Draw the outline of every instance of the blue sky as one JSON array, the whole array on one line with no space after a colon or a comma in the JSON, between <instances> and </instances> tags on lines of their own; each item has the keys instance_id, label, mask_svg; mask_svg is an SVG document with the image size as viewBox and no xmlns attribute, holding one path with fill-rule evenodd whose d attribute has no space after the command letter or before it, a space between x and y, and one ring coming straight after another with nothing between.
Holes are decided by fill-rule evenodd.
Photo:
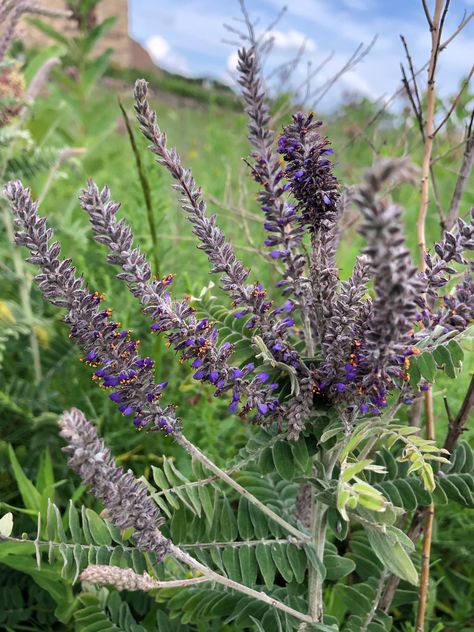
<instances>
[{"instance_id":1,"label":"blue sky","mask_svg":"<svg viewBox=\"0 0 474 632\"><path fill-rule=\"evenodd\" d=\"M327 110L339 102L343 94L348 92L364 94L372 98L389 97L400 84L400 61L404 58L399 34L405 34L416 67L420 66L429 58L430 38L421 4L419 0L288 0L288 10L273 31L274 43L272 55L267 65L267 71L295 55L302 42L306 40L306 50L304 62L294 76L294 83L298 85L306 71L308 61L316 68L332 51L333 57L314 81L315 87L334 75L361 42L368 44L376 34L378 39L369 55L353 70L346 74L326 96L320 107ZM235 73L235 47L223 42L231 36L222 25L239 16L239 0L129 0L131 35L146 47L159 65L169 70L192 76L208 76L232 83ZM474 18L464 30L441 55L440 64L439 87L442 95L452 93L474 61ZM259 19L259 27L266 27L274 18L284 3L280 0L246 0L247 7L252 16ZM474 11L474 0L452 0L444 35L449 37L466 12ZM427 0L431 7L435 0Z\"/></svg>"}]
</instances>

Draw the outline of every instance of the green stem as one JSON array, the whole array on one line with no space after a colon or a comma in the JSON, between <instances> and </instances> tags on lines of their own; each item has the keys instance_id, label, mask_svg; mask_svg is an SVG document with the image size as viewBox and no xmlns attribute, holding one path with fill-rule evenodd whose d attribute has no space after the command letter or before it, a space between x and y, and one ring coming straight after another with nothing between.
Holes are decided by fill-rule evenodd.
<instances>
[{"instance_id":1,"label":"green stem","mask_svg":"<svg viewBox=\"0 0 474 632\"><path fill-rule=\"evenodd\" d=\"M309 603L308 613L313 620L318 622L322 622L324 609L323 600L323 585L324 579L319 569L311 565L309 572L308 597L308 605ZM327 507L316 501L313 495L311 510L311 530L313 542L318 557L323 563L327 523Z\"/></svg>"},{"instance_id":2,"label":"green stem","mask_svg":"<svg viewBox=\"0 0 474 632\"><path fill-rule=\"evenodd\" d=\"M153 250L152 255L155 273L159 278L160 274L160 269L158 257L158 243L157 232L154 218L150 186L135 139L126 110L119 99L119 106L121 110L126 127L131 147L133 152L145 202L146 211L151 240L153 245Z\"/></svg>"},{"instance_id":3,"label":"green stem","mask_svg":"<svg viewBox=\"0 0 474 632\"><path fill-rule=\"evenodd\" d=\"M309 539L307 535L295 527L260 501L252 494L229 476L226 472L222 470L206 456L182 434L177 434L175 437L176 442L183 447L190 456L196 459L207 469L214 473L217 477L225 482L272 520L277 523L284 529L298 540L307 541Z\"/></svg>"}]
</instances>

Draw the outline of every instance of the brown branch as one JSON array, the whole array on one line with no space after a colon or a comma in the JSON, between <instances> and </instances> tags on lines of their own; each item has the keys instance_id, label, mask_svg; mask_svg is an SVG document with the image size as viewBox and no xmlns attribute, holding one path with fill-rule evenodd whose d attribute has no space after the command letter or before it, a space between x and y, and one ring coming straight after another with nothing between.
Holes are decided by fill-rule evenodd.
<instances>
[{"instance_id":1,"label":"brown branch","mask_svg":"<svg viewBox=\"0 0 474 632\"><path fill-rule=\"evenodd\" d=\"M395 100L399 96L404 92L405 88L402 84L389 98L385 100L383 106L371 117L363 128L351 138L351 140L343 146L341 150L342 152L352 145L355 141L367 131L389 107ZM453 34L440 44L439 49L439 54L447 48L447 47L468 24L474 16L474 11L463 19ZM429 61L428 61L416 71L414 77L419 75L429 66Z\"/></svg>"},{"instance_id":2,"label":"brown branch","mask_svg":"<svg viewBox=\"0 0 474 632\"><path fill-rule=\"evenodd\" d=\"M430 14L429 9L427 5L426 0L422 0L422 3L426 18L431 31L433 28L433 24L432 19Z\"/></svg>"},{"instance_id":3,"label":"brown branch","mask_svg":"<svg viewBox=\"0 0 474 632\"><path fill-rule=\"evenodd\" d=\"M411 89L403 64L401 62L400 66L402 75L402 83L404 87L409 100L418 125L419 130L422 136L424 142L424 129L422 117L421 112L418 108L415 99L414 94Z\"/></svg>"},{"instance_id":4,"label":"brown branch","mask_svg":"<svg viewBox=\"0 0 474 632\"><path fill-rule=\"evenodd\" d=\"M458 439L466 429L466 425L468 421L470 412L474 407L474 374L473 374L467 391L460 409L458 413L454 419L448 414L449 423L448 430L444 444L444 448L451 453Z\"/></svg>"},{"instance_id":5,"label":"brown branch","mask_svg":"<svg viewBox=\"0 0 474 632\"><path fill-rule=\"evenodd\" d=\"M470 173L474 162L474 132L473 128L474 118L474 109L473 109L467 131L466 135L465 148L461 168L456 183L446 222L446 230L450 230L455 224L458 213L458 208Z\"/></svg>"},{"instance_id":6,"label":"brown branch","mask_svg":"<svg viewBox=\"0 0 474 632\"><path fill-rule=\"evenodd\" d=\"M422 108L421 101L418 89L417 81L411 56L409 52L408 46L404 36L400 35L401 40L404 48L410 72L414 92L411 95L411 90L407 79L406 79L404 70L402 65L402 72L406 82L406 88L412 101L412 106L417 119L422 138L424 143L424 130L422 114Z\"/></svg>"},{"instance_id":7,"label":"brown branch","mask_svg":"<svg viewBox=\"0 0 474 632\"><path fill-rule=\"evenodd\" d=\"M462 434L469 419L469 415L474 406L474 375L473 375L462 404L457 415L453 419L446 397L445 402L449 423L448 431L443 448L452 453L457 441ZM383 593L378 605L381 610L388 612L390 608L399 584L400 579L396 575L391 575L387 582ZM408 537L416 544L422 532L424 509L421 507L416 510L410 526L407 532Z\"/></svg>"},{"instance_id":8,"label":"brown branch","mask_svg":"<svg viewBox=\"0 0 474 632\"><path fill-rule=\"evenodd\" d=\"M435 85L436 70L440 47L440 40L445 17L450 0L436 0L432 22L430 26L431 36L431 50L428 73L426 121L424 129L424 146L422 166L420 201L417 228L420 261L419 266L421 273L426 269L425 256L425 228L429 199L429 182L434 133L434 120L436 100ZM432 502L424 512L425 518L422 559L416 632L423 632L425 627L425 621L429 583L430 557L434 516L434 506ZM432 391L431 389L424 393L426 424L426 437L432 441L435 436Z\"/></svg>"},{"instance_id":9,"label":"brown branch","mask_svg":"<svg viewBox=\"0 0 474 632\"><path fill-rule=\"evenodd\" d=\"M447 113L439 125L438 125L433 134L436 136L440 130L445 124L449 119L452 113L459 102L460 98L462 95L465 89L469 83L472 76L474 72L474 64L471 68L469 73L462 85L460 90L454 99Z\"/></svg>"}]
</instances>

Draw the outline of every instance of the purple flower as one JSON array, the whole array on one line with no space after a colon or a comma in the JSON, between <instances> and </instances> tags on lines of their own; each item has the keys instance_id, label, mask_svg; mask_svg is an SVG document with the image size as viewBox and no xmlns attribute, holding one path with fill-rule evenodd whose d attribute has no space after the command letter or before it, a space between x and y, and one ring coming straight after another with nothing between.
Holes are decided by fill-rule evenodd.
<instances>
[{"instance_id":1,"label":"purple flower","mask_svg":"<svg viewBox=\"0 0 474 632\"><path fill-rule=\"evenodd\" d=\"M264 372L260 372L262 373L257 374L256 379L262 383L265 383L269 378L270 377L268 373Z\"/></svg>"}]
</instances>

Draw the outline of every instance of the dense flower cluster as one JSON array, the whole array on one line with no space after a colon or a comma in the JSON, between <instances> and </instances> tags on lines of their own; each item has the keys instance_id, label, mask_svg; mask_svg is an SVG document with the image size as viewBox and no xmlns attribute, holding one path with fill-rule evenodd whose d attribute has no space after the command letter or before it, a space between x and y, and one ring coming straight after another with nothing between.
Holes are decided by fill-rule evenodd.
<instances>
[{"instance_id":1,"label":"dense flower cluster","mask_svg":"<svg viewBox=\"0 0 474 632\"><path fill-rule=\"evenodd\" d=\"M428 388L427 384L410 385L410 358L419 352L417 342L435 332L463 331L474 318L474 263L467 260L465 253L474 249L474 210L469 222L460 219L453 233L447 231L432 253L426 253L426 270L420 273L414 265L402 234L402 210L383 192L389 183L413 180L413 169L405 159L380 159L351 196L363 215L360 230L367 243L363 256L357 258L349 280L340 281L336 261L341 211L341 191L334 172L329 141L320 135L321 124L310 114L298 112L275 144L256 49L239 51L239 70L249 117L249 138L254 148L252 174L261 187L259 194L271 256L285 265L280 283L287 301L276 308L260 282L249 282L250 271L239 261L213 216L208 216L200 188L174 148L169 149L148 102L146 81L138 81L135 88L137 118L158 162L172 174L182 207L224 290L230 294L235 318L246 318L245 325L251 332L255 358L242 365L232 365L233 345L219 340L218 325L197 314L187 298L175 300L170 293L173 274L154 280L148 261L138 246L134 248L132 231L123 219L116 219L119 206L111 198L107 186L102 191L90 180L80 202L88 213L96 240L109 248L108 261L120 268L119 276L152 320L151 330L167 337L167 345L192 365L195 380L213 385L216 395L228 396L230 413L253 414L252 422L263 423L285 420L289 439L297 438L311 418L317 396L327 406L337 406L349 424L363 414L379 415L395 390L399 401L411 403L416 392ZM133 415L137 427L147 426L179 437L180 425L172 406L162 407L159 402L166 383L154 384L152 359L139 356L136 341L100 307L100 295L88 291L69 261L59 259L59 243L47 244L52 236L26 189L12 182L6 188L20 232L16 241L30 248L30 260L42 269L37 279L46 299L69 310L66 319L72 326L71 334L85 353L85 361L95 367L95 378L109 393L124 415ZM460 266L469 266L462 280L445 294L441 293ZM301 240L307 231L310 237L311 250L306 258Z\"/></svg>"},{"instance_id":2,"label":"dense flower cluster","mask_svg":"<svg viewBox=\"0 0 474 632\"><path fill-rule=\"evenodd\" d=\"M313 233L322 227L328 229L333 225L338 213L338 204L340 196L338 182L333 172L333 165L328 158L333 152L329 140L320 136L318 129L322 126L322 121L314 121L314 114L299 112L293 116L293 122L286 126L278 140L278 152L282 154L286 162L284 174L288 182L288 186L297 201L296 209L300 215L300 221Z\"/></svg>"},{"instance_id":3,"label":"dense flower cluster","mask_svg":"<svg viewBox=\"0 0 474 632\"><path fill-rule=\"evenodd\" d=\"M157 125L155 112L151 110L147 98L147 83L143 80L138 80L135 86L135 107L142 132L151 143L149 148L157 157L158 162L166 168L177 182L174 186L182 195L181 204L201 244L199 248L207 254L212 267L211 272L220 274L223 288L233 298L233 306L240 309L235 316L251 315L246 327L257 331L277 361L286 363L305 372L298 354L287 340L295 321L289 317L280 318L280 310L272 308L273 303L268 297L267 291L260 283L246 284L250 273L237 258L230 243L225 239L225 235L217 225L215 216L208 217L200 188L196 186L192 173L183 167L179 156L175 148L168 149L166 135Z\"/></svg>"},{"instance_id":4,"label":"dense flower cluster","mask_svg":"<svg viewBox=\"0 0 474 632\"><path fill-rule=\"evenodd\" d=\"M31 254L28 261L38 266L41 271L35 278L45 298L53 304L68 309L65 321L71 325L70 334L84 354L84 361L95 369L93 377L103 388L111 390L109 397L124 415L133 415L135 425L140 428L149 425L170 434L180 431L180 420L175 417L174 406L162 407L159 403L167 383L154 384L154 361L149 357L141 357L138 351L139 342L130 337L129 330L121 329L120 324L111 320L111 309L102 309L101 302L103 297L96 292L89 292L82 278L77 275L70 259L59 259L60 247L58 242L49 243L53 235L53 230L47 227L45 218L39 217L36 203L32 201L30 191L17 182L10 182L5 189L5 193L11 204L16 223L20 230L16 235L16 243L27 247Z\"/></svg>"},{"instance_id":5,"label":"dense flower cluster","mask_svg":"<svg viewBox=\"0 0 474 632\"><path fill-rule=\"evenodd\" d=\"M68 444L63 450L69 455L68 464L80 477L85 485L89 487L95 496L104 503L108 518L121 530L133 528L137 548L146 553L153 552L156 556L159 563L168 552L170 543L161 533L159 528L164 522L155 503L148 495L145 486L135 478L131 471L126 472L117 466L109 450L98 436L94 426L87 420L82 412L76 409L64 413L59 422L60 434Z\"/></svg>"},{"instance_id":6,"label":"dense flower cluster","mask_svg":"<svg viewBox=\"0 0 474 632\"><path fill-rule=\"evenodd\" d=\"M279 284L284 294L294 293L301 307L305 307L308 301L307 281L304 277L305 267L305 259L299 247L304 233L303 227L299 225L295 206L284 199L284 194L288 187L283 180L284 173L279 160L273 149L274 141L274 132L269 128L270 120L269 108L265 98L265 90L261 79L257 51L253 48L249 50L243 49L238 50L238 59L239 83L242 87L242 93L246 103L246 111L249 117L249 139L254 149L252 156L254 160L252 175L256 182L262 187L258 193L258 199L265 216L264 228L269 232L265 245L271 249L270 256L281 261L285 267L285 277Z\"/></svg>"},{"instance_id":7,"label":"dense flower cluster","mask_svg":"<svg viewBox=\"0 0 474 632\"><path fill-rule=\"evenodd\" d=\"M197 318L188 298L180 301L174 301L169 292L169 287L173 280L173 275L169 274L161 279L154 279L147 259L138 247L133 248L133 237L130 226L122 219L117 221L116 214L120 206L112 201L107 186L101 192L93 181L89 181L88 188L83 191L80 200L83 209L88 213L96 240L109 248L108 262L119 266L123 270L116 276L127 283L130 290L141 302L145 311L153 321L151 328L153 332L166 334L169 347L180 353L183 361L189 361L195 370L194 379L208 382L214 386L216 397L231 391L230 411L234 413L240 411L243 416L255 410L257 421L268 413L279 409L279 403L273 393L278 385L269 383L269 374L263 371L255 373L253 364L240 368L228 364L235 348L230 342L218 343L218 328L207 318Z\"/></svg>"}]
</instances>

